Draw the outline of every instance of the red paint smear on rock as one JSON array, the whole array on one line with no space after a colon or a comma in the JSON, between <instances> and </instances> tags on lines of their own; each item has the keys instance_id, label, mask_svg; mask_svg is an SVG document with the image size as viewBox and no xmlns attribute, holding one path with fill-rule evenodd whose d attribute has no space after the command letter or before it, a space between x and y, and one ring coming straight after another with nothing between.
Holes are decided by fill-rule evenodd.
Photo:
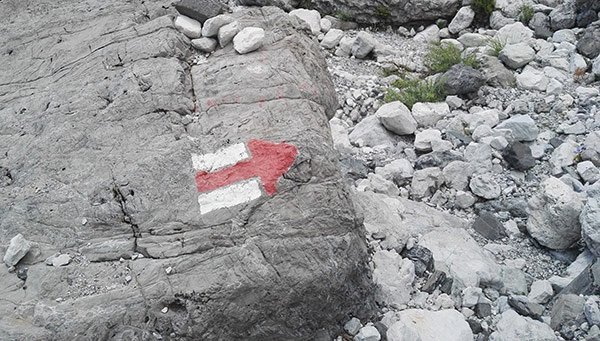
<instances>
[{"instance_id":1,"label":"red paint smear on rock","mask_svg":"<svg viewBox=\"0 0 600 341\"><path fill-rule=\"evenodd\" d=\"M298 153L297 148L293 145L285 143L275 143L259 140L251 140L246 144L251 156L248 160L241 161L234 165L211 173L205 172L198 172L195 176L198 192L207 192L244 180L256 177L259 177L267 194L272 197L277 191L276 185L280 177L287 172L293 164Z\"/></svg>"}]
</instances>

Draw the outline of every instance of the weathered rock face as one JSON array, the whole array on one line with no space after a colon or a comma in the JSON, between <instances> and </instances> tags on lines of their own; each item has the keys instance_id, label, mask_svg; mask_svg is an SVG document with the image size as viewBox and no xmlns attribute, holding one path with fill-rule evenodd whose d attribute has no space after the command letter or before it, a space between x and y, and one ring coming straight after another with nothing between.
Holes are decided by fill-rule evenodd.
<instances>
[{"instance_id":1,"label":"weathered rock face","mask_svg":"<svg viewBox=\"0 0 600 341\"><path fill-rule=\"evenodd\" d=\"M0 84L0 164L12 180L0 186L0 244L5 245L19 233L40 247L37 253L30 252L16 265L29 267L26 283L1 265L0 339L151 339L158 336L208 340L281 340L309 339L317 329L330 327L369 306L363 262L366 250L349 196L341 182L327 124L337 100L317 44L297 33L287 14L271 7L236 13L241 27L256 26L266 30L265 45L257 51L239 56L231 44L213 54L204 64L188 65L189 40L173 27L173 11L168 1L76 3L60 0L26 11L29 3L13 1L0 3L2 41ZM253 138L295 145L299 154L272 196L264 194L249 203L201 214L191 154L206 154ZM46 266L44 260L59 250L74 257L70 264L60 267Z\"/></svg>"},{"instance_id":2,"label":"weathered rock face","mask_svg":"<svg viewBox=\"0 0 600 341\"><path fill-rule=\"evenodd\" d=\"M268 5L277 6L288 10L298 7L305 7L317 10L323 15L327 14L348 17L353 21L363 24L374 24L378 23L401 24L412 22L427 21L432 21L441 17L444 18L452 19L459 9L462 3L460 0L430 0L426 1L416 0L379 0L375 1L355 0L311 0L307 2L296 0L237 0L238 4L263 6Z\"/></svg>"}]
</instances>

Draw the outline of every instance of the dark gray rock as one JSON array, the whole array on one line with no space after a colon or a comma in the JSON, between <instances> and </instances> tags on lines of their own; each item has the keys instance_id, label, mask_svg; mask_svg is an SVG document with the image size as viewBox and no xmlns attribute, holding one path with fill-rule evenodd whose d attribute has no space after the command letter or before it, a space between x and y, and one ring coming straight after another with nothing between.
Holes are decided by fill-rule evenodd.
<instances>
[{"instance_id":1,"label":"dark gray rock","mask_svg":"<svg viewBox=\"0 0 600 341\"><path fill-rule=\"evenodd\" d=\"M4 187L8 186L13 183L12 175L9 169L5 167L0 166L0 187Z\"/></svg>"},{"instance_id":2,"label":"dark gray rock","mask_svg":"<svg viewBox=\"0 0 600 341\"><path fill-rule=\"evenodd\" d=\"M484 318L490 316L492 313L492 307L490 303L488 302L480 302L475 305L475 314L480 318Z\"/></svg>"},{"instance_id":3,"label":"dark gray rock","mask_svg":"<svg viewBox=\"0 0 600 341\"><path fill-rule=\"evenodd\" d=\"M597 295L600 291L600 262L596 261L587 267L561 291L561 294L592 295Z\"/></svg>"},{"instance_id":4,"label":"dark gray rock","mask_svg":"<svg viewBox=\"0 0 600 341\"><path fill-rule=\"evenodd\" d=\"M355 180L367 178L368 172L369 174L370 169L367 164L363 161L353 157L350 155L344 155L340 160L340 167L343 174Z\"/></svg>"},{"instance_id":5,"label":"dark gray rock","mask_svg":"<svg viewBox=\"0 0 600 341\"><path fill-rule=\"evenodd\" d=\"M582 37L578 41L576 46L578 51L583 55L589 58L593 59L600 55L600 21L597 21L586 28Z\"/></svg>"},{"instance_id":6,"label":"dark gray rock","mask_svg":"<svg viewBox=\"0 0 600 341\"><path fill-rule=\"evenodd\" d=\"M484 84L485 80L483 74L479 71L469 66L462 64L458 64L453 66L443 75L443 79L445 79L445 89L448 95L465 95L477 92L480 87Z\"/></svg>"},{"instance_id":7,"label":"dark gray rock","mask_svg":"<svg viewBox=\"0 0 600 341\"><path fill-rule=\"evenodd\" d=\"M570 294L561 294L555 301L550 314L551 316L551 321L550 326L555 330L559 330L564 327L569 327L573 325L579 326L583 322L585 321L584 306L585 302L585 298L578 295Z\"/></svg>"},{"instance_id":8,"label":"dark gray rock","mask_svg":"<svg viewBox=\"0 0 600 341\"><path fill-rule=\"evenodd\" d=\"M496 240L506 236L506 232L504 227L493 214L487 211L482 211L474 222L472 228L484 237L490 240Z\"/></svg>"},{"instance_id":9,"label":"dark gray rock","mask_svg":"<svg viewBox=\"0 0 600 341\"><path fill-rule=\"evenodd\" d=\"M439 287L444 283L447 278L446 272L438 270L435 270L428 278L427 280L421 289L421 291L426 292L431 294L432 293Z\"/></svg>"},{"instance_id":10,"label":"dark gray rock","mask_svg":"<svg viewBox=\"0 0 600 341\"><path fill-rule=\"evenodd\" d=\"M466 321L469 325L470 328L474 334L478 334L482 332L483 330L482 326L480 322L473 318L468 318L470 319L466 319Z\"/></svg>"},{"instance_id":11,"label":"dark gray rock","mask_svg":"<svg viewBox=\"0 0 600 341\"><path fill-rule=\"evenodd\" d=\"M242 27L259 26L265 29L268 45L248 55L239 55L229 46L211 55L206 64L189 65L190 41L173 27L171 1L151 0L143 3L111 0L84 2L58 0L29 12L30 2L0 2L0 42L5 53L0 54L0 164L10 170L12 184L0 188L0 244L4 245L19 232L40 244L41 252L28 266L27 287L0 265L0 340L132 339L231 340L312 340L321 329L333 329L349 316L363 317L372 306L366 268L367 251L361 226L340 175L327 123L338 103L319 45L298 32L287 13L272 7L245 9L234 14ZM203 154L252 139L284 140L298 147L299 153L289 171L277 182L277 193L251 203L213 212L214 216L201 215L191 154ZM62 249L78 256L68 267L48 267L43 260Z\"/></svg>"},{"instance_id":12,"label":"dark gray rock","mask_svg":"<svg viewBox=\"0 0 600 341\"><path fill-rule=\"evenodd\" d=\"M576 19L576 23L578 27L586 27L590 24L598 19L598 14L597 14L600 10L600 2L596 0L576 0L576 11L577 15Z\"/></svg>"},{"instance_id":13,"label":"dark gray rock","mask_svg":"<svg viewBox=\"0 0 600 341\"><path fill-rule=\"evenodd\" d=\"M534 30L535 36L544 39L552 36L553 34L550 25L550 21L549 17L545 14L541 12L536 12L533 16L528 25L532 29Z\"/></svg>"},{"instance_id":14,"label":"dark gray rock","mask_svg":"<svg viewBox=\"0 0 600 341\"><path fill-rule=\"evenodd\" d=\"M428 249L421 246L417 245L409 250L404 249L401 253L402 257L410 259L413 263L415 267L415 272L417 276L421 276L427 271L431 272L434 268L434 261L432 252Z\"/></svg>"},{"instance_id":15,"label":"dark gray rock","mask_svg":"<svg viewBox=\"0 0 600 341\"><path fill-rule=\"evenodd\" d=\"M562 29L567 29L575 27L577 14L576 11L575 0L566 0L553 9L549 15L550 19L550 23L552 30L556 31Z\"/></svg>"},{"instance_id":16,"label":"dark gray rock","mask_svg":"<svg viewBox=\"0 0 600 341\"><path fill-rule=\"evenodd\" d=\"M433 167L443 168L453 161L462 160L462 155L455 151L434 151L429 153L419 156L416 161L414 167L417 170Z\"/></svg>"},{"instance_id":17,"label":"dark gray rock","mask_svg":"<svg viewBox=\"0 0 600 341\"><path fill-rule=\"evenodd\" d=\"M207 19L214 17L223 12L224 7L222 2L218 0L180 0L174 4L174 5L178 12L182 14L198 21L203 24Z\"/></svg>"},{"instance_id":18,"label":"dark gray rock","mask_svg":"<svg viewBox=\"0 0 600 341\"><path fill-rule=\"evenodd\" d=\"M529 301L528 296L515 295L511 295L508 299L508 303L510 307L512 307L515 311L521 315L525 316L529 316L535 319L537 319L541 317L544 311L544 307L542 305Z\"/></svg>"},{"instance_id":19,"label":"dark gray rock","mask_svg":"<svg viewBox=\"0 0 600 341\"><path fill-rule=\"evenodd\" d=\"M508 146L503 152L503 157L510 167L520 171L524 171L533 168L535 165L536 160L532 156L531 148L525 144L517 141L515 141Z\"/></svg>"}]
</instances>

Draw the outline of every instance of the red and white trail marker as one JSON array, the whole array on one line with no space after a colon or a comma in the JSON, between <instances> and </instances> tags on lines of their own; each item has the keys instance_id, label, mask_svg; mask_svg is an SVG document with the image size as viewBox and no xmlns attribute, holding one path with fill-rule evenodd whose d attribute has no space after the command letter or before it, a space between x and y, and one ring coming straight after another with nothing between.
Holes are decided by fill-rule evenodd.
<instances>
[{"instance_id":1,"label":"red and white trail marker","mask_svg":"<svg viewBox=\"0 0 600 341\"><path fill-rule=\"evenodd\" d=\"M240 143L222 149L214 153L200 155L192 154L192 161L194 169L198 171L195 177L197 189L200 193L198 198L201 214L205 214L214 210L231 207L260 198L263 194L262 187L267 195L272 196L277 192L276 185L280 177L284 175L293 164L298 153L297 148L293 145L285 143L276 143L260 140L250 140L246 145Z\"/></svg>"}]
</instances>

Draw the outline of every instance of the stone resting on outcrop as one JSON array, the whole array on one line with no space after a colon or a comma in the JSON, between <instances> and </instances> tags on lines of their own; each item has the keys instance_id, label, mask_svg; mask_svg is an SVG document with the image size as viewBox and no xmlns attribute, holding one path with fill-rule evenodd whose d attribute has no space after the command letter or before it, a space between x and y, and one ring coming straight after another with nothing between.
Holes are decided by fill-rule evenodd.
<instances>
[{"instance_id":1,"label":"stone resting on outcrop","mask_svg":"<svg viewBox=\"0 0 600 341\"><path fill-rule=\"evenodd\" d=\"M265 45L257 51L239 56L230 44L197 65L190 65L190 41L174 28L171 1L126 2L113 0L82 3L62 0L41 3L12 0L0 2L0 180L0 252L3 256L12 238L20 233L32 248L14 267L0 266L0 339L38 340L157 340L308 340L354 315L363 316L372 308L364 261L367 257L361 225L338 171L327 122L334 111L337 99L318 45L295 29L296 21L277 8L257 8L234 13L242 26L263 27L267 33ZM257 163L263 160L275 169Z\"/></svg>"}]
</instances>

